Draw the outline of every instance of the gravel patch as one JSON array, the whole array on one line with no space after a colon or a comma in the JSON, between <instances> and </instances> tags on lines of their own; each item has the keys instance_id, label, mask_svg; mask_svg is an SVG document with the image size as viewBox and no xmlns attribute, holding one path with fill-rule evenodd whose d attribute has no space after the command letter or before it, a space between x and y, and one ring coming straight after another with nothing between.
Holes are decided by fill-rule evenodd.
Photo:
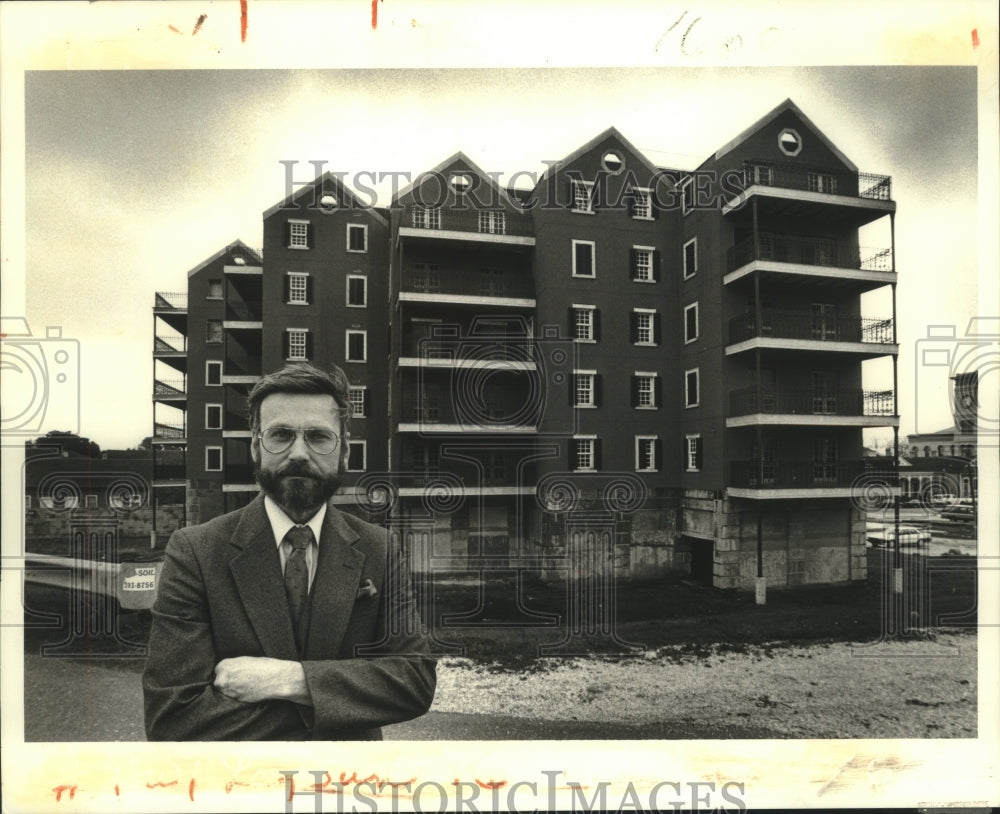
<instances>
[{"instance_id":1,"label":"gravel patch","mask_svg":"<svg viewBox=\"0 0 1000 814\"><path fill-rule=\"evenodd\" d=\"M809 738L955 738L977 736L976 637L960 633L940 633L926 640L853 645L848 643L750 647L744 652L718 652L702 657L665 649L629 658L542 659L540 668L521 672L505 672L461 658L443 658L438 664L438 687L432 711L502 715L543 720L635 723L674 722L711 727L713 723L767 729L781 736Z\"/></svg>"}]
</instances>

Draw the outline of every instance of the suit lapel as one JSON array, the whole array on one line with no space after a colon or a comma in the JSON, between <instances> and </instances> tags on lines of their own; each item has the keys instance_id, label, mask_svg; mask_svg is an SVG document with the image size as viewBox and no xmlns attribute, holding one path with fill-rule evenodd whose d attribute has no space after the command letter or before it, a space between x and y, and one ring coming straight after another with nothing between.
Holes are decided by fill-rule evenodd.
<instances>
[{"instance_id":1,"label":"suit lapel","mask_svg":"<svg viewBox=\"0 0 1000 814\"><path fill-rule=\"evenodd\" d=\"M359 535L348 526L343 517L332 505L328 507L321 534L318 564L311 593L311 619L306 650L307 658L337 658L355 601L366 556L355 546Z\"/></svg>"},{"instance_id":2,"label":"suit lapel","mask_svg":"<svg viewBox=\"0 0 1000 814\"><path fill-rule=\"evenodd\" d=\"M237 551L230 561L230 569L243 605L266 656L282 659L298 660L286 595L282 579L279 553L263 504L263 496L258 496L245 510L230 541Z\"/></svg>"}]
</instances>

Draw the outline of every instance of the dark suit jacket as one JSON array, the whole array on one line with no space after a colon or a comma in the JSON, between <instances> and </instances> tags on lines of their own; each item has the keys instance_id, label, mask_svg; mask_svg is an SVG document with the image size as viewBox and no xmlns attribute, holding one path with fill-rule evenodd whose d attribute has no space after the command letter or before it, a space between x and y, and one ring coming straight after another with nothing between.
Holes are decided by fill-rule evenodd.
<instances>
[{"instance_id":1,"label":"dark suit jacket","mask_svg":"<svg viewBox=\"0 0 1000 814\"><path fill-rule=\"evenodd\" d=\"M331 740L381 739L380 726L418 717L429 709L435 689L435 667L414 606L407 568L385 530L328 507L321 535L318 562L311 592L312 614L303 667L313 702L312 708L281 699L249 704L229 698L213 688L215 665L225 657L262 656L298 661L278 552L261 496L244 508L200 525L177 530L168 543L156 599L143 682L146 733L149 740ZM377 591L361 590L369 578Z\"/></svg>"}]
</instances>

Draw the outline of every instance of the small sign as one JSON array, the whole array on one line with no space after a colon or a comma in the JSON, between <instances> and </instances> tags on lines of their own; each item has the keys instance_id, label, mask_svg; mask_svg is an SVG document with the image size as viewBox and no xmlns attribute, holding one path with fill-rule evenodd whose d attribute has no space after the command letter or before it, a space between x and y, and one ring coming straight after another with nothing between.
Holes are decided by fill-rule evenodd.
<instances>
[{"instance_id":1,"label":"small sign","mask_svg":"<svg viewBox=\"0 0 1000 814\"><path fill-rule=\"evenodd\" d=\"M122 607L126 609L144 609L151 608L155 599L159 572L162 562L152 562L130 563L126 562L119 565L118 578L118 599Z\"/></svg>"}]
</instances>

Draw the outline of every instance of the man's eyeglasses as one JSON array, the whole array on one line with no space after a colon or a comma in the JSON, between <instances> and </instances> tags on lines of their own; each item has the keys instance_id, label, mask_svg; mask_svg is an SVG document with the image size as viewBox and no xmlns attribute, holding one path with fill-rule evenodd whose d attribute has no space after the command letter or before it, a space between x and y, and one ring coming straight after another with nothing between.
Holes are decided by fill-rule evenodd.
<instances>
[{"instance_id":1,"label":"man's eyeglasses","mask_svg":"<svg viewBox=\"0 0 1000 814\"><path fill-rule=\"evenodd\" d=\"M340 439L337 434L329 430L318 428L309 428L298 430L287 427L272 427L258 433L263 449L272 454L280 454L288 450L294 443L297 437L301 434L309 448L318 455L327 455L332 453L337 449Z\"/></svg>"}]
</instances>

